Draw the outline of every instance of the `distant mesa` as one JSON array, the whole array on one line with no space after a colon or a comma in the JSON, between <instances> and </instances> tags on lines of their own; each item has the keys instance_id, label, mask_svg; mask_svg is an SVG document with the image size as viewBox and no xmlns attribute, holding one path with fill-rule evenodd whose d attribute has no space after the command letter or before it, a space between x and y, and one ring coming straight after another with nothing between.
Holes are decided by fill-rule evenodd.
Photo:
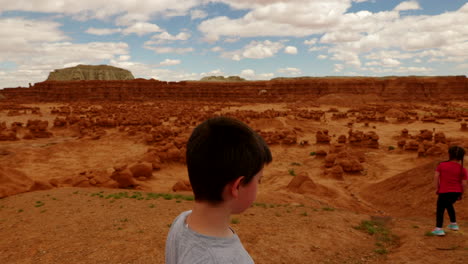
<instances>
[{"instance_id":1,"label":"distant mesa","mask_svg":"<svg viewBox=\"0 0 468 264\"><path fill-rule=\"evenodd\" d=\"M204 77L199 81L210 81L217 82L215 81L222 82L236 82L245 81L247 80L238 76L231 76L227 77L221 76L206 76L208 77Z\"/></svg>"},{"instance_id":2,"label":"distant mesa","mask_svg":"<svg viewBox=\"0 0 468 264\"><path fill-rule=\"evenodd\" d=\"M124 69L106 65L78 65L74 67L65 68L61 69L57 69L50 73L46 81L68 81L91 80L131 80L135 79L133 75L130 71Z\"/></svg>"}]
</instances>

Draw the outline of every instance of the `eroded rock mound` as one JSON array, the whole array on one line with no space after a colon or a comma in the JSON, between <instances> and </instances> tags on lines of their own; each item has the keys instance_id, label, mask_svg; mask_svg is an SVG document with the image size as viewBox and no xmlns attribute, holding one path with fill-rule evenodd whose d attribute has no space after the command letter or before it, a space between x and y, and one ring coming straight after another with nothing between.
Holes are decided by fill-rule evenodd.
<instances>
[{"instance_id":1,"label":"eroded rock mound","mask_svg":"<svg viewBox=\"0 0 468 264\"><path fill-rule=\"evenodd\" d=\"M174 192L185 191L192 191L192 188L190 182L187 180L180 180L174 184L172 188L172 189Z\"/></svg>"},{"instance_id":2,"label":"eroded rock mound","mask_svg":"<svg viewBox=\"0 0 468 264\"><path fill-rule=\"evenodd\" d=\"M47 81L67 81L90 80L133 80L134 77L130 71L123 69L111 66L105 65L76 65L78 66L68 68L60 69L55 70L48 75Z\"/></svg>"},{"instance_id":3,"label":"eroded rock mound","mask_svg":"<svg viewBox=\"0 0 468 264\"><path fill-rule=\"evenodd\" d=\"M53 188L46 183L36 182L22 172L18 170L10 168L0 168L0 198L1 198L21 193L30 191L48 189Z\"/></svg>"},{"instance_id":4,"label":"eroded rock mound","mask_svg":"<svg viewBox=\"0 0 468 264\"><path fill-rule=\"evenodd\" d=\"M303 194L303 193L307 193L311 192L317 187L316 185L306 172L301 172L291 180L287 187L290 191Z\"/></svg>"}]
</instances>

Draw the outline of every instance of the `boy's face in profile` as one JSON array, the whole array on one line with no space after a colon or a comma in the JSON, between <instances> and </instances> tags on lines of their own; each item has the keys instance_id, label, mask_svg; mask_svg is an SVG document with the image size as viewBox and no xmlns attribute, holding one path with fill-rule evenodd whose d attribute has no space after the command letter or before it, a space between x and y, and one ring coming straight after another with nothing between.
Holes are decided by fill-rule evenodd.
<instances>
[{"instance_id":1,"label":"boy's face in profile","mask_svg":"<svg viewBox=\"0 0 468 264\"><path fill-rule=\"evenodd\" d=\"M251 205L255 200L257 195L258 187L258 186L261 181L262 176L263 178L263 169L262 169L255 175L249 183L245 185L241 184L239 186L239 194L238 198L236 202L236 205L232 213L235 214L241 213L251 206Z\"/></svg>"}]
</instances>

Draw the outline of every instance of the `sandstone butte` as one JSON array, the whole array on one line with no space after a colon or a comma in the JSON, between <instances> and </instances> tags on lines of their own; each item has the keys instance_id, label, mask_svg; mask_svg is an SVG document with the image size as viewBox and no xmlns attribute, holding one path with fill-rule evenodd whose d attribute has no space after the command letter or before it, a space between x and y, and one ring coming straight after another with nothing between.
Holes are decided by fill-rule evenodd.
<instances>
[{"instance_id":1,"label":"sandstone butte","mask_svg":"<svg viewBox=\"0 0 468 264\"><path fill-rule=\"evenodd\" d=\"M50 73L46 81L67 81L71 80L75 81L82 80L133 80L134 77L130 71L123 69L111 66L105 65L76 65L78 66L61 69L57 69Z\"/></svg>"},{"instance_id":2,"label":"sandstone butte","mask_svg":"<svg viewBox=\"0 0 468 264\"><path fill-rule=\"evenodd\" d=\"M37 83L28 88L6 88L0 91L0 96L7 100L24 102L73 101L80 100L113 101L172 100L214 101L261 102L286 102L305 101L318 99L338 102L343 100L352 101L352 97L356 99L368 98L375 101L386 102L398 101L403 102L414 101L435 102L441 99L446 100L468 100L468 82L466 76L449 76L427 77L407 76L409 77L329 77L282 79L275 79L268 81L249 81L227 82L197 81L166 82L152 79L116 80L98 80L56 81L48 80Z\"/></svg>"}]
</instances>

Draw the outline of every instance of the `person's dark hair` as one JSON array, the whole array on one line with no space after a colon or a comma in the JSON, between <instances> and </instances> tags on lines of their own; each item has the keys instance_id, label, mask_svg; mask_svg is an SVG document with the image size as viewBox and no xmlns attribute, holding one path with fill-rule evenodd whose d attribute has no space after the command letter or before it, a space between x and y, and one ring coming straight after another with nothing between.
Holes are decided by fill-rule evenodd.
<instances>
[{"instance_id":1,"label":"person's dark hair","mask_svg":"<svg viewBox=\"0 0 468 264\"><path fill-rule=\"evenodd\" d=\"M449 155L449 159L452 160L456 160L463 161L465 153L465 151L462 147L458 146L451 146L448 151Z\"/></svg>"},{"instance_id":2,"label":"person's dark hair","mask_svg":"<svg viewBox=\"0 0 468 264\"><path fill-rule=\"evenodd\" d=\"M212 203L218 203L223 201L222 195L225 185L241 176L245 177L242 184L248 184L252 179L264 166L272 161L272 156L268 146L261 136L241 121L232 118L224 117L215 117L207 120L197 126L192 133L187 144L186 158L188 173L196 201L208 201Z\"/></svg>"},{"instance_id":3,"label":"person's dark hair","mask_svg":"<svg viewBox=\"0 0 468 264\"><path fill-rule=\"evenodd\" d=\"M463 168L464 168L463 164L465 152L464 148L459 146L451 146L448 151L449 155L449 161L454 160L461 161L461 166L460 175L462 178L463 174Z\"/></svg>"}]
</instances>

